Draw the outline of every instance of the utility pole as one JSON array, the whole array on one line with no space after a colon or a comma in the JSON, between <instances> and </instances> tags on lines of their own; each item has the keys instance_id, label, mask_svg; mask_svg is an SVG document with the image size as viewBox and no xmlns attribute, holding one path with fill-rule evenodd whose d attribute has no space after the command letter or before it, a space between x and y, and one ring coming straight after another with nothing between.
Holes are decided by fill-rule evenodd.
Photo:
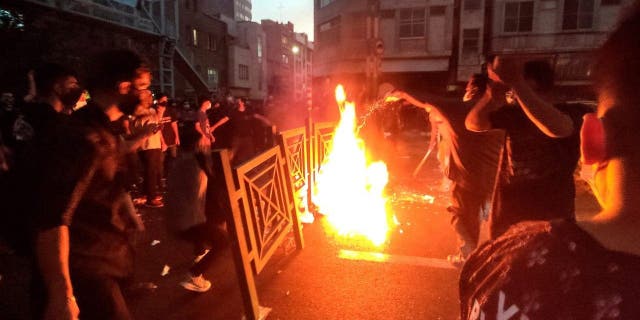
<instances>
[{"instance_id":1,"label":"utility pole","mask_svg":"<svg viewBox=\"0 0 640 320\"><path fill-rule=\"evenodd\" d=\"M379 34L380 24L380 0L368 0L367 5L367 35L368 53L366 59L366 66L365 70L368 95L369 100L372 101L376 99L380 74L381 63L384 50L384 44Z\"/></svg>"},{"instance_id":2,"label":"utility pole","mask_svg":"<svg viewBox=\"0 0 640 320\"><path fill-rule=\"evenodd\" d=\"M491 45L493 30L493 24L494 0L485 0L484 13L484 17L483 42L482 53L485 59L489 59L492 51Z\"/></svg>"},{"instance_id":3,"label":"utility pole","mask_svg":"<svg viewBox=\"0 0 640 320\"><path fill-rule=\"evenodd\" d=\"M457 90L457 78L459 59L460 42L461 8L461 0L454 0L453 11L453 19L452 38L451 53L449 61L449 72L447 90L449 92Z\"/></svg>"},{"instance_id":4,"label":"utility pole","mask_svg":"<svg viewBox=\"0 0 640 320\"><path fill-rule=\"evenodd\" d=\"M285 8L283 4L281 3L283 2L279 2L279 4L277 8L279 10L279 14L280 22L284 22L283 19L283 13L282 13L284 8Z\"/></svg>"}]
</instances>

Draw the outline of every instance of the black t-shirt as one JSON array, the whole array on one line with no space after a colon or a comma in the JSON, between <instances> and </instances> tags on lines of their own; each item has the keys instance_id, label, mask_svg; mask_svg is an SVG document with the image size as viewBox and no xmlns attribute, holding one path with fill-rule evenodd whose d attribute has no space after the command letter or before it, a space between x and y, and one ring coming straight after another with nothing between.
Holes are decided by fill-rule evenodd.
<instances>
[{"instance_id":1,"label":"black t-shirt","mask_svg":"<svg viewBox=\"0 0 640 320\"><path fill-rule=\"evenodd\" d=\"M496 176L499 153L502 147L503 135L497 132L490 132L478 133L467 130L465 126L465 119L468 113L473 107L473 102L464 102L457 100L441 100L437 104L435 112L439 114L443 120L438 129L444 143L449 145L449 167L444 169L447 177L466 189L484 195L489 195L493 189L493 183Z\"/></svg>"},{"instance_id":2,"label":"black t-shirt","mask_svg":"<svg viewBox=\"0 0 640 320\"><path fill-rule=\"evenodd\" d=\"M565 218L573 217L575 192L573 174L579 158L579 134L583 115L591 110L580 104L558 104L554 106L570 117L573 123L574 131L568 138L552 138L547 136L536 127L519 106L506 106L491 113L490 118L493 128L504 129L506 133L506 149L500 174L498 192L494 209L494 219L508 223L526 220Z\"/></svg>"},{"instance_id":3,"label":"black t-shirt","mask_svg":"<svg viewBox=\"0 0 640 320\"><path fill-rule=\"evenodd\" d=\"M246 108L244 112L234 109L229 113L229 117L233 132L233 137L248 137L253 135L255 125L255 113Z\"/></svg>"},{"instance_id":4,"label":"black t-shirt","mask_svg":"<svg viewBox=\"0 0 640 320\"><path fill-rule=\"evenodd\" d=\"M2 211L3 221L0 227L2 235L14 249L20 252L30 252L31 236L30 230L34 227L30 225L34 218L37 205L33 199L34 191L39 186L39 182L45 173L44 169L49 162L51 141L59 134L59 128L63 128L69 116L57 112L47 103L30 103L23 106L21 111L9 124L8 137L11 143L7 146L11 148L9 172L5 175L0 177L0 211Z\"/></svg>"},{"instance_id":5,"label":"black t-shirt","mask_svg":"<svg viewBox=\"0 0 640 320\"><path fill-rule=\"evenodd\" d=\"M218 121L222 119L228 115L228 111L224 107L220 106L220 107L211 108L208 112L208 118L211 125L215 125Z\"/></svg>"},{"instance_id":6,"label":"black t-shirt","mask_svg":"<svg viewBox=\"0 0 640 320\"><path fill-rule=\"evenodd\" d=\"M228 123L218 127L213 134L216 139L213 146L214 149L221 148L230 148L231 144L232 127L231 123ZM224 106L220 106L218 107L212 108L208 111L208 115L211 125L215 125L219 121L224 118L228 116L229 110Z\"/></svg>"},{"instance_id":7,"label":"black t-shirt","mask_svg":"<svg viewBox=\"0 0 640 320\"><path fill-rule=\"evenodd\" d=\"M133 252L128 240L128 232L129 222L124 214L121 200L126 196L124 180L118 173L118 140L112 131L111 124L108 118L100 108L91 103L73 114L70 120L49 143L45 149L49 153L41 180L34 193L37 198L37 228L42 230L63 225L69 226L70 234L70 268L120 277L128 276L133 270Z\"/></svg>"},{"instance_id":8,"label":"black t-shirt","mask_svg":"<svg viewBox=\"0 0 640 320\"><path fill-rule=\"evenodd\" d=\"M512 227L505 235L478 248L469 258L463 268L460 279L461 319L546 319L640 319L640 278L637 273L640 268L640 257L606 249L595 239L572 222L558 220L551 222L525 222Z\"/></svg>"},{"instance_id":9,"label":"black t-shirt","mask_svg":"<svg viewBox=\"0 0 640 320\"><path fill-rule=\"evenodd\" d=\"M171 107L167 107L164 112L162 116L163 123L161 133L162 131L163 138L166 144L170 146L176 145L177 141L177 137L172 127L172 123L178 121L178 115L176 109Z\"/></svg>"}]
</instances>

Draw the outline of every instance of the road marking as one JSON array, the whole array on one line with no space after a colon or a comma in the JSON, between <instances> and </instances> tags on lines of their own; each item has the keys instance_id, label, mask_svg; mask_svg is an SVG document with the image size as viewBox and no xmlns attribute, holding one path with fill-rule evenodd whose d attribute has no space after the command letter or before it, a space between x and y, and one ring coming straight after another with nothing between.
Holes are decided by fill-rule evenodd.
<instances>
[{"instance_id":1,"label":"road marking","mask_svg":"<svg viewBox=\"0 0 640 320\"><path fill-rule=\"evenodd\" d=\"M418 266L423 266L437 268L458 270L452 265L445 259L430 258L414 256L392 255L375 252L369 252L346 250L340 250L338 254L339 258L347 260L391 263Z\"/></svg>"}]
</instances>

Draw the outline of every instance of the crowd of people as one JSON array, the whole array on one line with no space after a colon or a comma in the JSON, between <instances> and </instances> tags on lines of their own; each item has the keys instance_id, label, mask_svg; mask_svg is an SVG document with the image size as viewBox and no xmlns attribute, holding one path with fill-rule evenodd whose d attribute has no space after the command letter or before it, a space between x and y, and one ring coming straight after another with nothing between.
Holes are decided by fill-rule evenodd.
<instances>
[{"instance_id":1,"label":"crowd of people","mask_svg":"<svg viewBox=\"0 0 640 320\"><path fill-rule=\"evenodd\" d=\"M44 63L29 73L30 93L21 100L4 94L0 117L0 191L3 216L2 237L14 251L32 260L32 316L37 319L77 319L80 313L84 319L131 319L121 288L132 275L134 254L131 240L132 234L145 230L136 206L162 207L167 203L172 209L171 226L178 236L194 245L194 264L180 284L187 290L205 292L212 286L203 275L227 243L224 220L229 210L221 170L212 159L212 148L228 148L232 164L237 165L251 158L268 145L266 132L275 133L275 129L267 118L249 109L243 99L227 99L223 102L206 95L198 99L200 106L196 119L188 119L189 109L178 108L170 97L162 93L154 95L149 89L152 82L151 71L143 58L128 50L109 50L92 58L90 73L82 83L72 69L57 63Z\"/></svg>"},{"instance_id":2,"label":"crowd of people","mask_svg":"<svg viewBox=\"0 0 640 320\"><path fill-rule=\"evenodd\" d=\"M498 56L488 62L485 72L472 76L461 101L430 96L425 103L399 90L389 94L434 114L442 141L448 145L446 175L451 181L452 223L460 241L460 251L449 259L461 267L460 285L461 319L558 319L639 319L640 309L636 305L640 283L634 272L640 269L640 202L640 148L638 142L640 67L640 3L636 5L597 53L592 73L598 97L597 111L581 104L558 102L552 98L554 72L547 61ZM23 252L33 260L31 293L34 319L131 319L121 288L134 269L130 232L144 229L131 196L140 192L140 202L152 207L169 206L176 215L175 232L194 245L194 263L181 285L188 290L204 293L212 284L202 276L228 242L224 214L229 211L224 180L220 176L219 162L213 161L211 149L229 148L233 164L240 164L256 154L255 123L274 128L268 118L250 110L243 99L236 99L231 110L225 109L228 102L200 96L195 121L182 123L166 94L151 95L151 70L141 57L128 50L109 50L92 59L91 74L83 84L71 69L49 62L30 74L33 90L23 99L25 103L18 109L10 96L4 96L1 118L0 157L2 208L6 222L2 224L2 234L17 252ZM603 211L588 220L576 220L574 171L582 154L582 164L594 166L592 186ZM490 241L479 244L480 217L490 204ZM141 166L143 188L138 189L137 165Z\"/></svg>"}]
</instances>

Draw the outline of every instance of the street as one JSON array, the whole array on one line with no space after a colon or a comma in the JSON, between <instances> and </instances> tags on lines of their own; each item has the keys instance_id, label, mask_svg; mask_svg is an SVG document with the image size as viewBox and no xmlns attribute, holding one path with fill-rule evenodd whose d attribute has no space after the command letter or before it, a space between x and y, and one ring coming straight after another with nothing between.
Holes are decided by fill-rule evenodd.
<instances>
[{"instance_id":1,"label":"street","mask_svg":"<svg viewBox=\"0 0 640 320\"><path fill-rule=\"evenodd\" d=\"M446 262L447 255L457 252L455 236L449 225L450 215L446 210L448 204L448 193L441 189L441 178L435 156L430 157L416 179L411 178L411 173L426 151L428 138L417 133L406 133L396 145L395 159L389 165L391 176L390 191L392 204L399 224L383 249L377 249L361 243L354 243L328 236L323 229L323 218L304 225L305 249L296 253L294 244L285 242L256 280L261 305L271 309L267 319L457 319L459 312L457 288L458 270ZM231 252L227 249L220 262L204 276L213 283L212 289L204 293L192 293L179 286L193 258L191 246L170 234L166 225L164 209L141 208L141 213L147 228L145 232L136 236L137 260L136 274L126 292L129 305L136 319L242 319L243 308ZM0 319L28 319L28 264L12 255L2 254L0 258ZM596 212L597 206L589 194L578 191L577 207L579 217Z\"/></svg>"}]
</instances>

